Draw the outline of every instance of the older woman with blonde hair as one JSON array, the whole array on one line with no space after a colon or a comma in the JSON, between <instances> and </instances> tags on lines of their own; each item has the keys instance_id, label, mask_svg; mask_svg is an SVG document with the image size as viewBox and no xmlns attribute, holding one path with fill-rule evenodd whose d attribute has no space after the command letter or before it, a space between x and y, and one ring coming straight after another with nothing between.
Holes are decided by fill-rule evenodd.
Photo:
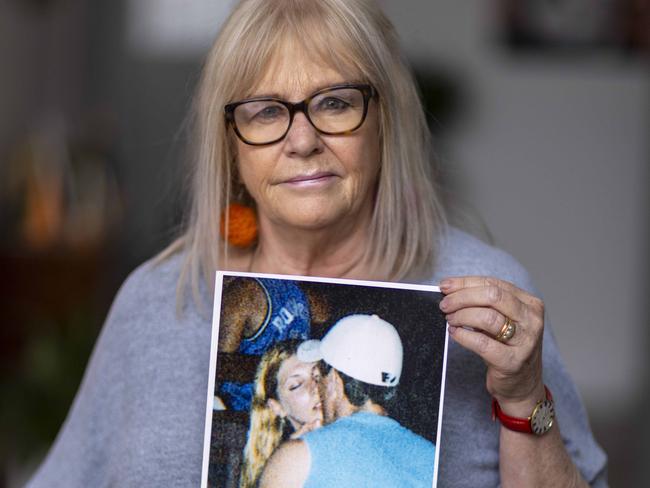
<instances>
[{"instance_id":1,"label":"older woman with blonde hair","mask_svg":"<svg viewBox=\"0 0 650 488\"><path fill-rule=\"evenodd\" d=\"M210 342L208 308L215 269L439 284L446 297L441 303L452 339L449 351L439 473L440 486L606 486L606 458L592 437L580 398L564 367L542 306L524 269L508 255L446 224L432 169L431 143L414 80L402 57L395 29L372 0L241 0L225 22L207 58L195 103L191 202L185 230L163 255L135 271L119 292L96 348L71 412L51 452L29 486L197 486L200 476Z\"/></svg>"}]
</instances>

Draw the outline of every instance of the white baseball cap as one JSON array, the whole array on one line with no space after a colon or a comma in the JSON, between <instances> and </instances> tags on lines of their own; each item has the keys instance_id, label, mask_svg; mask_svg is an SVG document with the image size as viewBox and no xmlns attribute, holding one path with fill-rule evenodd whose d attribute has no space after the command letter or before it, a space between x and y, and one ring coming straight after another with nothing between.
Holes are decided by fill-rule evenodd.
<instances>
[{"instance_id":1,"label":"white baseball cap","mask_svg":"<svg viewBox=\"0 0 650 488\"><path fill-rule=\"evenodd\" d=\"M322 340L309 340L302 343L297 350L297 358L303 362L311 362L323 360L331 366L351 377L369 384L389 387L398 385L401 376L403 357L403 346L398 333L394 326L376 315L353 314L340 319L327 333Z\"/></svg>"}]
</instances>

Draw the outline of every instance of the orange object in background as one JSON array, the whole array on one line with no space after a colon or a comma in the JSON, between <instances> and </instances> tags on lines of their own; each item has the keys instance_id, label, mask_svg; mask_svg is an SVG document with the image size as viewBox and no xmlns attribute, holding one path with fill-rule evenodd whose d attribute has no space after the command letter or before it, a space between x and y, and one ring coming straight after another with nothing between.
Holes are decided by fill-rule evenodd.
<instances>
[{"instance_id":1,"label":"orange object in background","mask_svg":"<svg viewBox=\"0 0 650 488\"><path fill-rule=\"evenodd\" d=\"M1 245L5 253L10 249L26 252L48 252L58 248L81 252L100 247L119 223L122 213L122 193L110 161L111 143L102 143L103 132L95 133L89 129L80 135L71 135L62 115L47 115L16 143L6 166L0 168L0 203L5 209L0 218L4 219L1 223L9 236Z\"/></svg>"},{"instance_id":2,"label":"orange object in background","mask_svg":"<svg viewBox=\"0 0 650 488\"><path fill-rule=\"evenodd\" d=\"M50 174L48 178L38 178L35 174L30 174L27 179L26 184L25 209L24 219L22 223L22 235L30 249L44 249L57 243L61 238L64 217L62 185L61 178L54 174Z\"/></svg>"}]
</instances>

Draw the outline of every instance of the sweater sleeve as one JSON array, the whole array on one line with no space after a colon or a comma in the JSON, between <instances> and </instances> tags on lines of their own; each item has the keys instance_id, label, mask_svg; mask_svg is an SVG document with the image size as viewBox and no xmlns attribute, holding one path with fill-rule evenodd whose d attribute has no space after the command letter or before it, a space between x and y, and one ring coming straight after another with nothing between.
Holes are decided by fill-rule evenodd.
<instances>
[{"instance_id":1,"label":"sweater sleeve","mask_svg":"<svg viewBox=\"0 0 650 488\"><path fill-rule=\"evenodd\" d=\"M485 387L485 364L476 356L451 341L449 354L443 433L449 442L442 446L442 457L448 465L440 467L448 482L447 486L466 486L467 479L472 479L473 486L494 486L498 484L498 430L489 417L489 396ZM585 407L561 357L547 312L543 340L543 379L553 394L557 420L566 449L584 478L591 486L599 488L607 487L607 457L592 435ZM491 276L511 282L530 293L541 297L524 267L508 254L456 229L452 229L443 248L438 268L431 281L434 285L447 276L478 275ZM465 445L470 437L480 448L469 451L456 447ZM468 459L481 468L474 470L467 469ZM456 476L455 472L463 472L463 476Z\"/></svg>"},{"instance_id":2,"label":"sweater sleeve","mask_svg":"<svg viewBox=\"0 0 650 488\"><path fill-rule=\"evenodd\" d=\"M592 487L607 487L606 455L594 439L588 420L588 416L579 393L565 366L558 347L548 313L545 313L545 319L543 343L543 375L544 381L553 394L557 420L566 449L584 478ZM541 293L537 291L527 271L516 262L512 265L514 270L513 282L523 289L541 297Z\"/></svg>"},{"instance_id":3,"label":"sweater sleeve","mask_svg":"<svg viewBox=\"0 0 650 488\"><path fill-rule=\"evenodd\" d=\"M549 322L547 317L545 324L545 331L543 347L544 375L545 383L553 393L557 420L566 449L584 478L594 487L607 487L606 455L594 439L588 421L588 416L576 387L571 380L562 360Z\"/></svg>"}]
</instances>

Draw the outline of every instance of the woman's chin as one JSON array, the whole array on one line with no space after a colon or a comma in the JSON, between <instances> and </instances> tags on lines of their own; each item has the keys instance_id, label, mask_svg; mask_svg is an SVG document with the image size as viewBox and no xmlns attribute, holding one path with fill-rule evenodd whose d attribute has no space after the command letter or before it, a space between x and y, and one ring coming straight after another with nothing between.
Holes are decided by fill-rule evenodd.
<instances>
[{"instance_id":1,"label":"woman's chin","mask_svg":"<svg viewBox=\"0 0 650 488\"><path fill-rule=\"evenodd\" d=\"M291 208L291 213L286 212L271 221L272 223L279 224L283 227L287 227L296 231L315 231L331 229L335 226L340 226L343 222L356 220L354 212L349 209L339 208L331 208L331 201L319 207L298 205Z\"/></svg>"}]
</instances>

